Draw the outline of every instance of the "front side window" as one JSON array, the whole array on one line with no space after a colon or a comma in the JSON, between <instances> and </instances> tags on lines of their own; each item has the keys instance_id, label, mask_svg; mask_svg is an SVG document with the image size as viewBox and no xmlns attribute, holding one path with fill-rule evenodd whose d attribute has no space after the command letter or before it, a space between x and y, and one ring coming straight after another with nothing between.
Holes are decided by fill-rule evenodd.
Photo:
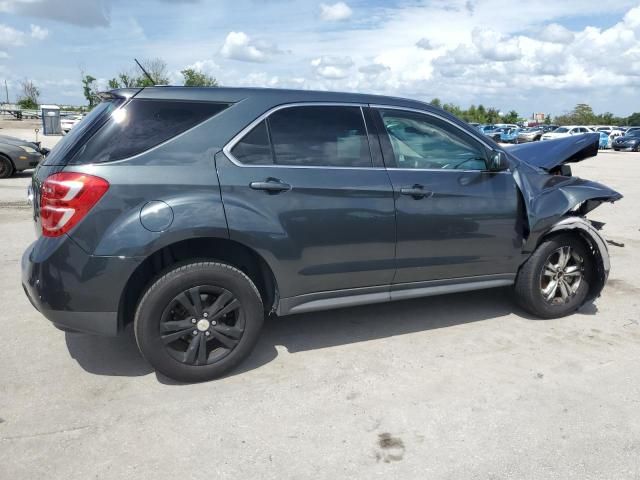
<instances>
[{"instance_id":1,"label":"front side window","mask_svg":"<svg viewBox=\"0 0 640 480\"><path fill-rule=\"evenodd\" d=\"M426 169L435 169L486 170L486 158L484 148L469 136L457 131L442 120L418 113L395 110L381 110L380 114L393 154L397 168Z\"/></svg>"}]
</instances>

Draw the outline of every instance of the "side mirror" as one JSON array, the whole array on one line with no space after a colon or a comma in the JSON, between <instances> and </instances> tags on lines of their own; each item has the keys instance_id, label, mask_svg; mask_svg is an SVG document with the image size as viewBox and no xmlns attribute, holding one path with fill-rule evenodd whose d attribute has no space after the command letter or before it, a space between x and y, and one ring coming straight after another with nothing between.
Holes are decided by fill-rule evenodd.
<instances>
[{"instance_id":1,"label":"side mirror","mask_svg":"<svg viewBox=\"0 0 640 480\"><path fill-rule=\"evenodd\" d=\"M491 156L488 163L488 170L494 172L507 170L509 166L505 153L501 151L495 151Z\"/></svg>"}]
</instances>

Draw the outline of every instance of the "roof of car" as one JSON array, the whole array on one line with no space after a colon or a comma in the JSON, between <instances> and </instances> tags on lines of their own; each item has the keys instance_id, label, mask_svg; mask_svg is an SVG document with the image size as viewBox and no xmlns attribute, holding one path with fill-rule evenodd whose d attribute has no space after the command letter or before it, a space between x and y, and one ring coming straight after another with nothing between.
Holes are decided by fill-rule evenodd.
<instances>
[{"instance_id":1,"label":"roof of car","mask_svg":"<svg viewBox=\"0 0 640 480\"><path fill-rule=\"evenodd\" d=\"M109 94L128 97L135 94L137 98L143 99L192 100L208 101L231 102L235 103L251 97L260 97L273 103L310 102L336 102L374 104L386 104L442 111L442 110L420 101L396 97L347 92L262 88L199 87L169 86L156 86L158 87L133 88L110 90Z\"/></svg>"}]
</instances>

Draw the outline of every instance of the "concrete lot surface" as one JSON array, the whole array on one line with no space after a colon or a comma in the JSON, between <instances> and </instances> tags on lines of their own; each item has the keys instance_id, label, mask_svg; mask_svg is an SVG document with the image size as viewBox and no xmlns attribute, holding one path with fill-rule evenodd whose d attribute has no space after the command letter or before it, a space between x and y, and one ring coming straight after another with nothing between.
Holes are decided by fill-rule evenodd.
<instances>
[{"instance_id":1,"label":"concrete lot surface","mask_svg":"<svg viewBox=\"0 0 640 480\"><path fill-rule=\"evenodd\" d=\"M29 210L24 203L28 175L0 181L0 305L0 479L8 479L280 479L295 478L500 479L640 479L640 154L609 152L573 167L575 174L607 184L626 195L620 203L598 207L589 217L606 223L604 235L622 246L610 246L613 272L601 298L570 317L546 321L532 319L513 304L507 288L267 320L260 343L249 361L227 378L203 384L181 385L153 373L138 353L131 332L117 339L58 332L32 308L19 286L20 255L34 237Z\"/></svg>"}]
</instances>

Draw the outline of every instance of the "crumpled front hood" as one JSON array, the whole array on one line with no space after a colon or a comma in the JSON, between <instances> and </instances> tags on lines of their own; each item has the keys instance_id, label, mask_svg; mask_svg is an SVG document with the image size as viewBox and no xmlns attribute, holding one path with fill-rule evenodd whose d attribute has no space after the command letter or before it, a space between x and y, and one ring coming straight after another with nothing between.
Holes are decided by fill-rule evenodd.
<instances>
[{"instance_id":1,"label":"crumpled front hood","mask_svg":"<svg viewBox=\"0 0 640 480\"><path fill-rule=\"evenodd\" d=\"M527 244L534 247L538 238L564 216L571 213L579 216L583 216L604 202L615 202L623 197L620 193L600 183L571 176L553 175L522 161L515 161L512 167L513 177L521 192L526 211L529 234Z\"/></svg>"},{"instance_id":2,"label":"crumpled front hood","mask_svg":"<svg viewBox=\"0 0 640 480\"><path fill-rule=\"evenodd\" d=\"M516 145L508 149L508 153L529 164L548 170L552 169L564 163L577 162L597 155L599 143L599 133L588 133L573 136L524 144Z\"/></svg>"}]
</instances>

